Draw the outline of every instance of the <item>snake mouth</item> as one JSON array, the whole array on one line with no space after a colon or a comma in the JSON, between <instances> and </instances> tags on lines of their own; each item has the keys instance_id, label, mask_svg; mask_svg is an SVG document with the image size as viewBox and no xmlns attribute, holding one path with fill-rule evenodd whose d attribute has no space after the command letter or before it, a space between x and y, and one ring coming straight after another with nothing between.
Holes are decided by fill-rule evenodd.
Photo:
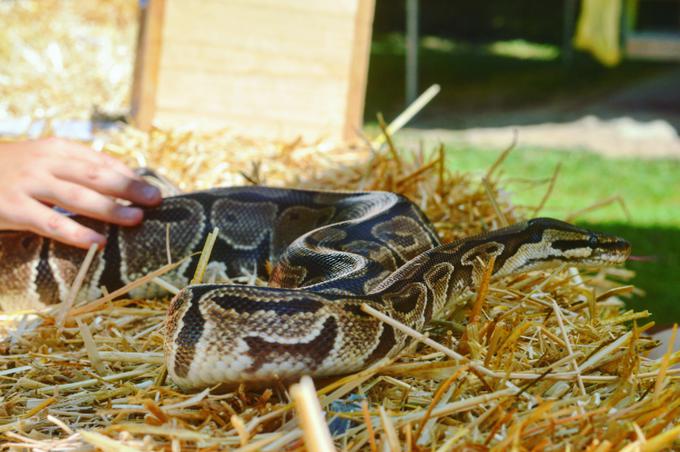
<instances>
[{"instance_id":1,"label":"snake mouth","mask_svg":"<svg viewBox=\"0 0 680 452\"><path fill-rule=\"evenodd\" d=\"M629 242L620 238L612 236L606 237L600 236L598 243L591 256L583 260L582 264L592 266L615 266L624 264L630 255L631 251L631 246Z\"/></svg>"},{"instance_id":2,"label":"snake mouth","mask_svg":"<svg viewBox=\"0 0 680 452\"><path fill-rule=\"evenodd\" d=\"M578 264L587 267L619 266L624 264L627 260L627 256L623 255L617 255L613 256L602 256L597 258L589 259L583 261Z\"/></svg>"}]
</instances>

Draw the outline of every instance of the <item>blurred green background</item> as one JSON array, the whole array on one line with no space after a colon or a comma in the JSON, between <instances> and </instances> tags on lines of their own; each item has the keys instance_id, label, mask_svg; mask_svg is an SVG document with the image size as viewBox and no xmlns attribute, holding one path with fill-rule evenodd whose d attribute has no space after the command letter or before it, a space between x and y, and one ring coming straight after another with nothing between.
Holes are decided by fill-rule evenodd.
<instances>
[{"instance_id":1,"label":"blurred green background","mask_svg":"<svg viewBox=\"0 0 680 452\"><path fill-rule=\"evenodd\" d=\"M436 82L443 90L395 140L406 149L421 140L433 146L437 138L446 145L448 166L453 170L482 172L496 159L501 147L467 143L455 133L470 127L490 127L534 125L542 122L567 123L591 114L604 121L626 116L644 124L661 119L677 132L680 128L680 64L666 61L648 61L625 58L616 68L606 68L587 54L575 51L565 63L563 56L564 2L497 1L473 2L429 0L420 2L419 92ZM618 202L577 217L578 224L620 235L632 241L634 254L649 259L626 264L638 274L632 282L647 293L628 301L630 308L650 310L658 324L665 325L680 321L680 158L649 158L644 152L623 156L597 154L584 147L523 145L520 128L519 144L502 166L506 178L547 179L560 163L561 170L554 190L541 214L561 218L610 197L621 196L630 214L629 219ZM404 2L377 1L365 113L367 136L376 135L376 114L381 111L388 121L402 111L405 105L404 72L406 46L404 36ZM637 27L680 31L680 3L649 2L639 11ZM547 186L532 186L521 182L507 183L517 204L538 205Z\"/></svg>"}]
</instances>

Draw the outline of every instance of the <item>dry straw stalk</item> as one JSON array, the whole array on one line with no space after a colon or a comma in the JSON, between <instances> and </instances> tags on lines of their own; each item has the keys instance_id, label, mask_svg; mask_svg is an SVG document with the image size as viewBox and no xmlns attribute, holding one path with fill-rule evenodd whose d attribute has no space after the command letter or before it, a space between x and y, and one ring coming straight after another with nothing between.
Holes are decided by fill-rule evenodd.
<instances>
[{"instance_id":1,"label":"dry straw stalk","mask_svg":"<svg viewBox=\"0 0 680 452\"><path fill-rule=\"evenodd\" d=\"M331 429L333 447L339 450L380 450L397 445L403 450L451 450L463 448L559 450L569 446L574 450L618 449L635 445L654 451L674 443L680 411L677 353L669 352L664 360L647 360L643 354L655 344L643 334L650 324L631 329L630 322L643 320L648 314L625 311L620 298L631 294L632 287L616 281L631 274L620 270L580 273L562 268L488 281L488 286L451 303L440 320L420 334L394 324L416 339L397 359L382 361L371 368L319 387L318 400L326 420L345 420L345 427ZM164 378L162 331L166 300L118 300L119 291L71 308L60 333L50 313L3 317L4 339L0 344L0 433L9 442L33 449L66 449L87 443L101 448L121 446L145 450L192 447L213 449L274 450L303 448L306 422L297 413L285 387L275 382L266 390L239 389L223 394L207 390L197 394L184 394ZM340 189L397 189L417 203L433 221L445 242L521 220L529 209L514 206L500 187L504 185L496 166L483 178L450 172L442 149L432 153L374 150L362 146L342 147L325 143L260 143L228 133L204 133L155 130L148 134L130 129L108 136L103 148L131 161L143 160L188 189L209 185L244 184L253 179L270 185ZM177 261L144 277L146 283L176 265ZM241 282L267 284L253 275L243 275Z\"/></svg>"},{"instance_id":2,"label":"dry straw stalk","mask_svg":"<svg viewBox=\"0 0 680 452\"><path fill-rule=\"evenodd\" d=\"M634 288L622 282L633 275L623 268L583 274L564 268L489 281L489 286L453 302L439 320L413 336L417 339L399 355L362 371L319 386L316 396L325 420L333 420L331 438L337 450L509 450L657 450L678 446L680 412L679 353L670 349L661 361L644 358L654 342L645 337L647 312L625 311L623 300ZM286 388L278 382L258 391L241 388L222 394L210 389L194 394L182 393L165 378L162 331L167 300L131 300L118 298L130 287L101 298L43 313L0 315L0 442L4 447L59 451L96 447L102 450L303 450L305 427ZM354 190L395 190L409 197L427 213L445 242L518 221L543 209L555 187L559 169L545 181L545 196L536 206L516 207L505 189L510 179L500 177L503 160L511 154L511 145L483 175L452 173L443 146L431 153L401 151L386 137L356 145L294 141L268 142L246 138L233 131L153 130L148 133L130 128L96 135L93 145L134 165L154 167L185 190L256 183L280 186ZM106 0L85 4L51 0L29 1L1 3L2 19L13 21L0 30L0 56L4 67L12 67L12 76L0 85L0 114L35 119L89 118L94 104L111 113L127 106L136 28L136 0ZM179 263L175 261L132 284L162 283L161 276ZM564 216L570 219L610 202L625 205L620 198L611 198ZM255 275L244 275L235 282L267 284ZM436 93L433 87L423 99Z\"/></svg>"}]
</instances>

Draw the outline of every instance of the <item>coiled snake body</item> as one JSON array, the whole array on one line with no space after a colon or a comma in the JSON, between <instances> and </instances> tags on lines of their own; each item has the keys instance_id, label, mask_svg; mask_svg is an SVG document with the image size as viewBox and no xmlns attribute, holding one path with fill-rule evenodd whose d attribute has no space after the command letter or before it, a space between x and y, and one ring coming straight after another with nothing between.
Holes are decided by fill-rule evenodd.
<instances>
[{"instance_id":1,"label":"coiled snake body","mask_svg":"<svg viewBox=\"0 0 680 452\"><path fill-rule=\"evenodd\" d=\"M492 274L497 277L566 261L573 265L609 265L624 262L629 252L629 244L615 237L594 233L557 220L536 219L442 246L429 220L407 198L388 192L345 193L253 187L215 189L166 198L161 206L146 210L144 224L133 228L120 228L83 218L77 220L108 235L107 247L96 258L87 275L82 296L97 297L101 286L113 290L167 264L166 240L174 260L199 252L209 232L218 227L219 232L208 271L217 280L245 272L265 273L271 268L269 287L228 284L188 284L196 266L197 256L164 277L183 290L171 301L166 322L166 359L169 376L182 387L197 387L223 383L293 378L301 374L324 376L353 372L402 349L406 341L405 335L360 310L363 302L419 331L450 300L476 288L491 256L496 256ZM39 306L64 300L85 252L24 232L4 232L0 234L0 306L6 310ZM151 297L163 294L158 286L151 284L132 290L131 297Z\"/></svg>"}]
</instances>

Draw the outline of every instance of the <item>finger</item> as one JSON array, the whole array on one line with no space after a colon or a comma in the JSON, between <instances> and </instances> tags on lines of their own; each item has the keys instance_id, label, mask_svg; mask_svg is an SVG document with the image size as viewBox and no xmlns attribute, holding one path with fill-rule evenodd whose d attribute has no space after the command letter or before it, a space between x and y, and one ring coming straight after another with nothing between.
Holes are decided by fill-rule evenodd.
<instances>
[{"instance_id":1,"label":"finger","mask_svg":"<svg viewBox=\"0 0 680 452\"><path fill-rule=\"evenodd\" d=\"M22 203L23 211L17 223L17 229L29 230L35 233L57 241L83 249L87 249L94 243L98 244L102 248L106 241L104 236L49 208L32 198L28 198Z\"/></svg>"},{"instance_id":2,"label":"finger","mask_svg":"<svg viewBox=\"0 0 680 452\"><path fill-rule=\"evenodd\" d=\"M91 154L94 154L97 159L103 161L104 164L108 165L112 168L125 175L132 178L136 178L138 177L134 170L118 159L103 152L98 152L91 149Z\"/></svg>"},{"instance_id":3,"label":"finger","mask_svg":"<svg viewBox=\"0 0 680 452\"><path fill-rule=\"evenodd\" d=\"M132 178L136 176L133 170L119 160L102 152L98 152L87 146L76 142L55 138L50 138L43 141L46 147L68 159L80 159L95 165L102 165L106 166Z\"/></svg>"},{"instance_id":4,"label":"finger","mask_svg":"<svg viewBox=\"0 0 680 452\"><path fill-rule=\"evenodd\" d=\"M104 166L76 160L77 161L63 162L53 167L52 172L59 179L81 185L97 192L143 205L155 205L161 201L160 191L155 187L135 177L130 177Z\"/></svg>"},{"instance_id":5,"label":"finger","mask_svg":"<svg viewBox=\"0 0 680 452\"><path fill-rule=\"evenodd\" d=\"M69 211L105 222L128 226L135 225L142 221L143 213L140 208L123 206L117 203L110 198L88 188L66 181L55 179L44 185L47 189L43 192L36 192L35 196L41 201L56 205Z\"/></svg>"}]
</instances>

